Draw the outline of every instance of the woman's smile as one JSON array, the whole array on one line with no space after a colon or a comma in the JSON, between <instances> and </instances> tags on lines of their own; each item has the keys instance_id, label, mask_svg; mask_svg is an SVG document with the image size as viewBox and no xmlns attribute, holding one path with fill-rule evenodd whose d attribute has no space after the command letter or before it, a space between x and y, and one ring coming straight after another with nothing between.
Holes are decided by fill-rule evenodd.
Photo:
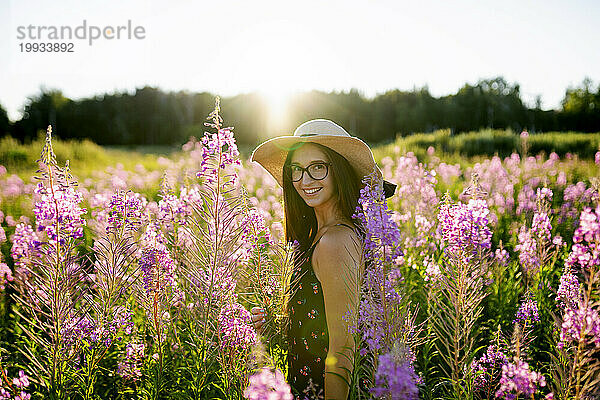
<instances>
[{"instance_id":1,"label":"woman's smile","mask_svg":"<svg viewBox=\"0 0 600 400\"><path fill-rule=\"evenodd\" d=\"M318 188L304 188L302 189L306 195L313 195L320 191L322 188L320 187Z\"/></svg>"}]
</instances>

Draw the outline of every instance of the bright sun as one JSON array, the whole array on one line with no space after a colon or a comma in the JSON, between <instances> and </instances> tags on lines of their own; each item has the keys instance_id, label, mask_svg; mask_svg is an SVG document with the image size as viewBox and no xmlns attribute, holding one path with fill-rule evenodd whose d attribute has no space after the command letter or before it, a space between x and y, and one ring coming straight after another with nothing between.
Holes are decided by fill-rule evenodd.
<instances>
[{"instance_id":1,"label":"bright sun","mask_svg":"<svg viewBox=\"0 0 600 400\"><path fill-rule=\"evenodd\" d=\"M305 33L306 29L299 27L291 27L287 21L279 21L266 24L259 24L246 28L236 39L238 71L240 75L233 79L243 82L242 85L252 91L257 91L262 96L268 107L269 126L276 130L285 126L288 113L290 98L294 93L305 90L312 86L310 69L314 67L306 55L315 55L315 38Z\"/></svg>"},{"instance_id":2,"label":"bright sun","mask_svg":"<svg viewBox=\"0 0 600 400\"><path fill-rule=\"evenodd\" d=\"M282 128L285 124L288 113L288 109L291 93L277 88L264 88L259 91L259 93L266 103L268 110L268 123L271 128L276 129Z\"/></svg>"}]
</instances>

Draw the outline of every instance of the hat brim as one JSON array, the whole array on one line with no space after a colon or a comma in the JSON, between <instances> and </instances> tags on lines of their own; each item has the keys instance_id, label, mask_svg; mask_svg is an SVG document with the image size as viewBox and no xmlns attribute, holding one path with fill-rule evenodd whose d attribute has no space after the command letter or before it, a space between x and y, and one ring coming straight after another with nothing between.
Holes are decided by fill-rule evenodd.
<instances>
[{"instance_id":1,"label":"hat brim","mask_svg":"<svg viewBox=\"0 0 600 400\"><path fill-rule=\"evenodd\" d=\"M335 151L348 160L360 179L370 174L375 170L381 179L382 174L374 159L371 149L366 143L355 137L350 136L322 135L317 134L309 136L281 136L268 140L257 147L252 153L251 160L257 162L272 175L275 180L283 187L283 168L288 152L299 147L304 143L316 143L327 147Z\"/></svg>"}]
</instances>

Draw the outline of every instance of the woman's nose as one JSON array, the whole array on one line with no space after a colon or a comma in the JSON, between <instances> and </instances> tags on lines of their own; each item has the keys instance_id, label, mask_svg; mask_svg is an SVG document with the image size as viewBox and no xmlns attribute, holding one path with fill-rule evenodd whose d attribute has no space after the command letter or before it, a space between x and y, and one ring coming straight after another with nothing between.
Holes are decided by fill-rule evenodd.
<instances>
[{"instance_id":1,"label":"woman's nose","mask_svg":"<svg viewBox=\"0 0 600 400\"><path fill-rule=\"evenodd\" d=\"M305 185L312 182L313 180L308 173L308 171L304 171L302 178L302 184Z\"/></svg>"}]
</instances>

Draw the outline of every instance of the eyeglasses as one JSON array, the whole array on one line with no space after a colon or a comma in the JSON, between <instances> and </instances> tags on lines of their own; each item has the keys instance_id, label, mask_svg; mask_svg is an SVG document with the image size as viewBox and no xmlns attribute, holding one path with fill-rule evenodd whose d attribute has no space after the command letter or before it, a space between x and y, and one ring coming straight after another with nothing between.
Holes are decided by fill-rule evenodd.
<instances>
[{"instance_id":1,"label":"eyeglasses","mask_svg":"<svg viewBox=\"0 0 600 400\"><path fill-rule=\"evenodd\" d=\"M310 164L305 168L298 165L292 165L288 168L293 182L297 182L301 180L305 171L307 172L310 177L314 180L321 180L327 177L328 173L328 167L331 163L321 162L315 162Z\"/></svg>"}]
</instances>

